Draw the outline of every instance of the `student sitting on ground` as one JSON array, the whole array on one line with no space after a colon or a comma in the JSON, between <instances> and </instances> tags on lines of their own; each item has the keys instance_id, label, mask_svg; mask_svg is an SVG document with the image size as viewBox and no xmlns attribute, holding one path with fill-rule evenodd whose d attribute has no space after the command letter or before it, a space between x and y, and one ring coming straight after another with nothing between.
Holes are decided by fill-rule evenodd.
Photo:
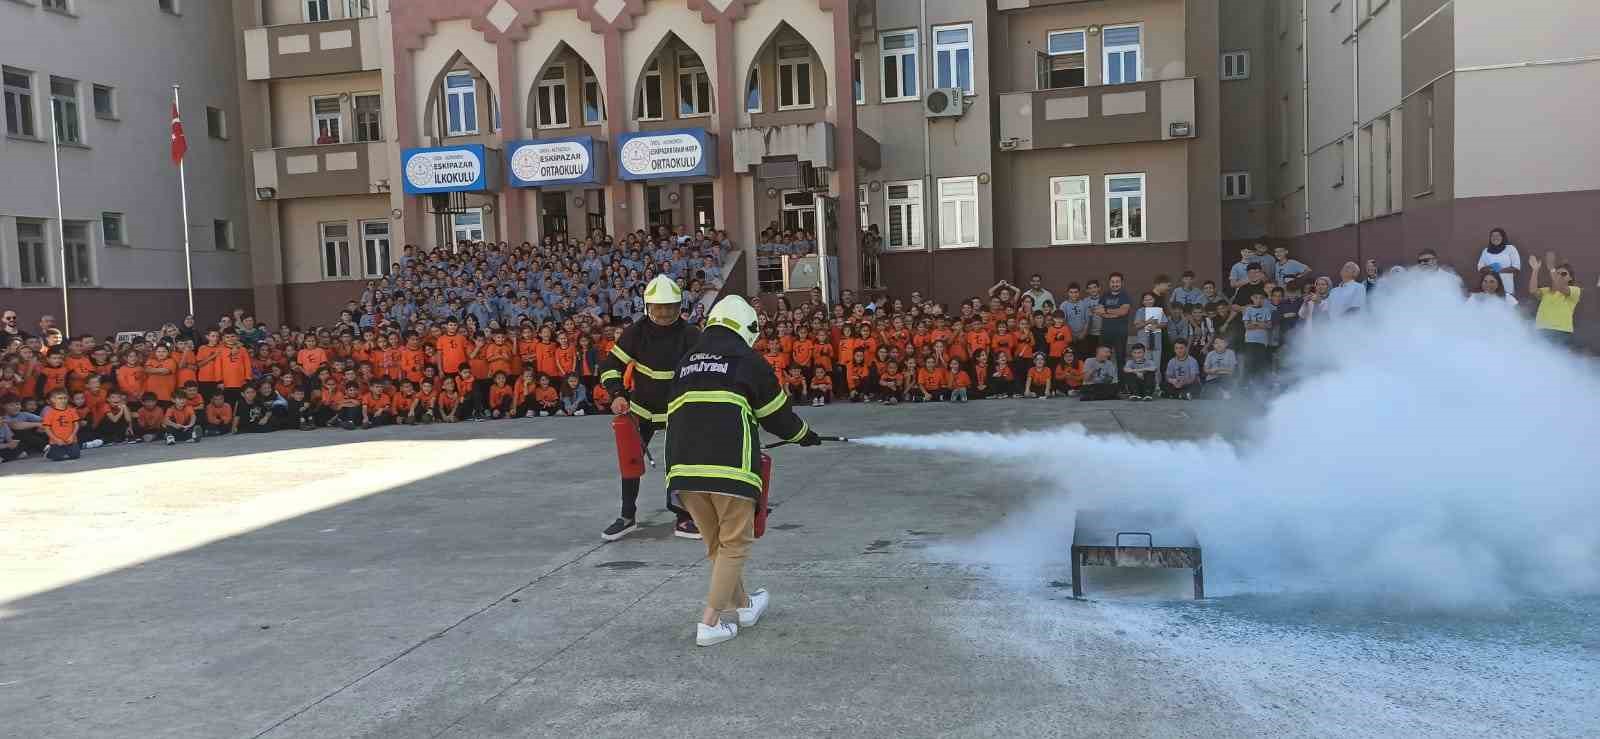
<instances>
[{"instance_id":1,"label":"student sitting on ground","mask_svg":"<svg viewBox=\"0 0 1600 739\"><path fill-rule=\"evenodd\" d=\"M166 421L164 409L160 408L158 399L156 394L152 392L145 392L141 400L141 406L137 412L135 422L135 432L143 442L153 442L158 436L163 435Z\"/></svg>"},{"instance_id":2,"label":"student sitting on ground","mask_svg":"<svg viewBox=\"0 0 1600 739\"><path fill-rule=\"evenodd\" d=\"M1218 336L1213 339L1213 350L1207 354L1203 365L1206 385L1205 390L1207 395L1217 392L1225 399L1231 399L1235 381L1235 374L1238 367L1238 361L1234 352L1230 349L1228 339L1222 336Z\"/></svg>"},{"instance_id":3,"label":"student sitting on ground","mask_svg":"<svg viewBox=\"0 0 1600 739\"><path fill-rule=\"evenodd\" d=\"M1079 392L1079 401L1113 400L1117 398L1118 388L1118 372L1109 346L1101 346L1096 349L1096 354L1084 363L1084 383Z\"/></svg>"},{"instance_id":4,"label":"student sitting on ground","mask_svg":"<svg viewBox=\"0 0 1600 739\"><path fill-rule=\"evenodd\" d=\"M166 442L169 446L181 441L196 442L200 441L199 420L194 408L190 406L187 394L182 391L176 391L172 397L172 404L166 411L163 428Z\"/></svg>"},{"instance_id":5,"label":"student sitting on ground","mask_svg":"<svg viewBox=\"0 0 1600 739\"><path fill-rule=\"evenodd\" d=\"M124 444L138 438L134 430L134 414L127 404L125 395L120 391L113 391L108 394L105 408L96 427L96 436L108 444Z\"/></svg>"},{"instance_id":6,"label":"student sitting on ground","mask_svg":"<svg viewBox=\"0 0 1600 739\"><path fill-rule=\"evenodd\" d=\"M1035 354L1032 367L1028 370L1024 393L1026 398L1047 398L1051 396L1053 378L1050 370L1047 365L1046 356L1043 352Z\"/></svg>"},{"instance_id":7,"label":"student sitting on ground","mask_svg":"<svg viewBox=\"0 0 1600 739\"><path fill-rule=\"evenodd\" d=\"M578 374L567 374L566 383L560 394L563 413L568 416L583 416L593 412L593 407L589 401L588 393L581 383Z\"/></svg>"},{"instance_id":8,"label":"student sitting on ground","mask_svg":"<svg viewBox=\"0 0 1600 739\"><path fill-rule=\"evenodd\" d=\"M79 442L80 415L70 407L68 392L62 388L57 388L49 394L49 407L44 413L42 423L48 442L44 456L51 461L78 460L82 454Z\"/></svg>"},{"instance_id":9,"label":"student sitting on ground","mask_svg":"<svg viewBox=\"0 0 1600 739\"><path fill-rule=\"evenodd\" d=\"M205 404L202 425L203 432L209 436L220 436L229 434L232 430L233 420L233 410L227 403L225 398L221 392L215 392L209 403Z\"/></svg>"},{"instance_id":10,"label":"student sitting on ground","mask_svg":"<svg viewBox=\"0 0 1600 739\"><path fill-rule=\"evenodd\" d=\"M948 399L954 402L963 403L968 402L973 382L971 375L962 368L959 360L953 358L948 361L945 386L948 392Z\"/></svg>"},{"instance_id":11,"label":"student sitting on ground","mask_svg":"<svg viewBox=\"0 0 1600 739\"><path fill-rule=\"evenodd\" d=\"M551 384L549 375L540 375L538 387L535 392L535 398L537 415L554 417L561 409L559 391Z\"/></svg>"},{"instance_id":12,"label":"student sitting on ground","mask_svg":"<svg viewBox=\"0 0 1600 739\"><path fill-rule=\"evenodd\" d=\"M813 374L809 386L810 402L813 407L823 407L832 401L832 380L823 366L818 365L813 367Z\"/></svg>"},{"instance_id":13,"label":"student sitting on ground","mask_svg":"<svg viewBox=\"0 0 1600 739\"><path fill-rule=\"evenodd\" d=\"M1168 362L1164 377L1169 397L1186 400L1192 400L1194 392L1198 390L1201 376L1199 366L1194 357L1189 354L1189 344L1187 340L1180 339L1174 342L1174 355Z\"/></svg>"},{"instance_id":14,"label":"student sitting on ground","mask_svg":"<svg viewBox=\"0 0 1600 739\"><path fill-rule=\"evenodd\" d=\"M1071 397L1077 395L1084 379L1083 363L1078 361L1074 350L1068 348L1062 354L1053 372L1053 393L1059 397Z\"/></svg>"},{"instance_id":15,"label":"student sitting on ground","mask_svg":"<svg viewBox=\"0 0 1600 739\"><path fill-rule=\"evenodd\" d=\"M1129 357L1124 366L1124 380L1126 392L1131 400L1150 401L1154 399L1159 371L1156 361L1150 357L1144 343L1133 343Z\"/></svg>"},{"instance_id":16,"label":"student sitting on ground","mask_svg":"<svg viewBox=\"0 0 1600 739\"><path fill-rule=\"evenodd\" d=\"M498 420L511 417L515 410L515 404L516 388L508 382L508 376L504 371L495 372L489 391L488 400L491 417ZM502 335L496 334L497 342Z\"/></svg>"}]
</instances>

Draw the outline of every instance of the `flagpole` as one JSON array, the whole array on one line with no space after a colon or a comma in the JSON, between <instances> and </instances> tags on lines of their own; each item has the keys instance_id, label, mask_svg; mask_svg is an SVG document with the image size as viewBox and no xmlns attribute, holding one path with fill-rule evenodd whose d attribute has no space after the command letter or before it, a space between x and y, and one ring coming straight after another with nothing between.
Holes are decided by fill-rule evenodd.
<instances>
[{"instance_id":1,"label":"flagpole","mask_svg":"<svg viewBox=\"0 0 1600 739\"><path fill-rule=\"evenodd\" d=\"M55 103L51 100L51 137L57 219L63 323L64 337L69 338L73 335L70 330L70 312L68 296L68 282L66 268L67 253L66 248L59 162L59 145L57 129L58 116Z\"/></svg>"},{"instance_id":2,"label":"flagpole","mask_svg":"<svg viewBox=\"0 0 1600 739\"><path fill-rule=\"evenodd\" d=\"M184 253L186 286L189 316L195 314L194 302L189 225L185 170L186 153L179 161L180 187L182 222L181 222L184 246ZM179 113L179 85L173 84L173 103L175 115Z\"/></svg>"}]
</instances>

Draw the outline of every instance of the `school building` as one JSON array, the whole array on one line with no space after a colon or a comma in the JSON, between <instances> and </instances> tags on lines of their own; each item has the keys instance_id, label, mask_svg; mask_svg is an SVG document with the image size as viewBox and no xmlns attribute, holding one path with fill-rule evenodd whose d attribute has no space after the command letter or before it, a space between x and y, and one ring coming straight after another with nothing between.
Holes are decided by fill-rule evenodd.
<instances>
[{"instance_id":1,"label":"school building","mask_svg":"<svg viewBox=\"0 0 1600 739\"><path fill-rule=\"evenodd\" d=\"M1076 280L1122 270L1136 287L1160 272L1217 276L1251 240L1287 241L1319 268L1362 254L1393 263L1428 245L1469 266L1490 224L1506 226L1519 241L1562 249L1584 270L1600 207L1600 153L1580 120L1600 81L1600 61L1586 44L1600 26L1581 0L1518 4L1477 0L224 0L150 0L151 11L95 0L15 0L0 4L0 25L64 26L66 35L114 24L179 21L191 36L158 65L146 48L95 51L105 75L232 77L232 86L208 102L227 123L214 143L201 134L199 101L186 113L191 144L217 145L210 162L190 152L191 230L204 251L227 223L228 247L206 255L206 287L242 295L267 322L318 323L392 267L405 243L428 247L464 238L535 242L550 233L710 224L725 229L746 252L727 289L781 288L754 253L758 234L770 225L821 232L841 287L959 299L1035 272ZM50 223L49 147L9 138L0 147L0 162L25 176L0 178L0 303L49 305L55 271L43 268L17 279L17 224ZM155 154L117 167L77 161L78 175L141 200L67 214L98 234L101 212L137 213L139 233L177 204L167 192L163 113L151 133ZM71 294L138 289L181 294L182 274L170 265L174 232L122 247L94 237L87 246L97 270ZM14 65L41 95L55 62L84 38L31 39L25 49L0 49L10 106ZM877 255L863 254L863 229L876 233ZM69 157L103 156L93 140ZM47 227L43 260L54 259Z\"/></svg>"}]
</instances>

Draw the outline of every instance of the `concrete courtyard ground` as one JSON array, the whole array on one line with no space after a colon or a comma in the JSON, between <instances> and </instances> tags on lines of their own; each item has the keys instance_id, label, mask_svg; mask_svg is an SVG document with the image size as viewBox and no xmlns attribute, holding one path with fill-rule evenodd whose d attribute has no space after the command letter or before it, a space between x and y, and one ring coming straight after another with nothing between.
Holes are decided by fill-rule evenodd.
<instances>
[{"instance_id":1,"label":"concrete courtyard ground","mask_svg":"<svg viewBox=\"0 0 1600 739\"><path fill-rule=\"evenodd\" d=\"M607 418L529 420L365 432L309 432L96 450L75 464L14 463L0 470L0 735L21 737L962 736L1583 736L1600 732L1600 637L1594 602L1552 604L1533 622L1505 619L1443 628L1301 608L1290 598L1238 594L1196 604L1177 597L1120 601L1117 587L1160 591L1164 583L1107 580L1084 601L1071 600L1066 567L1016 575L972 565L949 553L1006 517L1025 512L1034 487L980 461L845 445L777 451L773 529L756 545L748 582L772 589L775 603L762 623L724 646L696 649L691 635L708 573L700 543L671 538L658 470L646 480L647 527L621 543L603 544L596 535L617 513L617 481ZM1181 439L1212 435L1209 405L1000 401L963 405L800 409L820 432L859 437L875 433L1036 429L1077 421L1098 432ZM1071 522L1061 522L1063 561Z\"/></svg>"}]
</instances>

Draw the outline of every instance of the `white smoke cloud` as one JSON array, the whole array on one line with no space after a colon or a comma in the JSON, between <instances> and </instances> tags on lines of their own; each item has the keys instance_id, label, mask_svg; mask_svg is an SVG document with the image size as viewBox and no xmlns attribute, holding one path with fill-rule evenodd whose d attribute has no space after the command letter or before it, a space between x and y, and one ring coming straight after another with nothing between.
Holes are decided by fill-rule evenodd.
<instances>
[{"instance_id":1,"label":"white smoke cloud","mask_svg":"<svg viewBox=\"0 0 1600 739\"><path fill-rule=\"evenodd\" d=\"M1330 589L1349 599L1399 609L1503 608L1518 597L1600 593L1600 451L1588 426L1600 418L1600 377L1591 364L1539 338L1524 319L1502 305L1462 300L1458 282L1450 275L1408 273L1387 278L1364 317L1325 324L1298 343L1290 360L1303 379L1248 423L1240 441L1167 442L1116 435L1089 436L1081 426L1014 435L969 433L865 438L867 444L963 454L1016 463L996 467L1047 481L1053 492L971 545L966 553L975 560L1018 567L1063 557L1073 509L1166 509L1194 528L1205 551L1208 581L1243 589Z\"/></svg>"}]
</instances>

